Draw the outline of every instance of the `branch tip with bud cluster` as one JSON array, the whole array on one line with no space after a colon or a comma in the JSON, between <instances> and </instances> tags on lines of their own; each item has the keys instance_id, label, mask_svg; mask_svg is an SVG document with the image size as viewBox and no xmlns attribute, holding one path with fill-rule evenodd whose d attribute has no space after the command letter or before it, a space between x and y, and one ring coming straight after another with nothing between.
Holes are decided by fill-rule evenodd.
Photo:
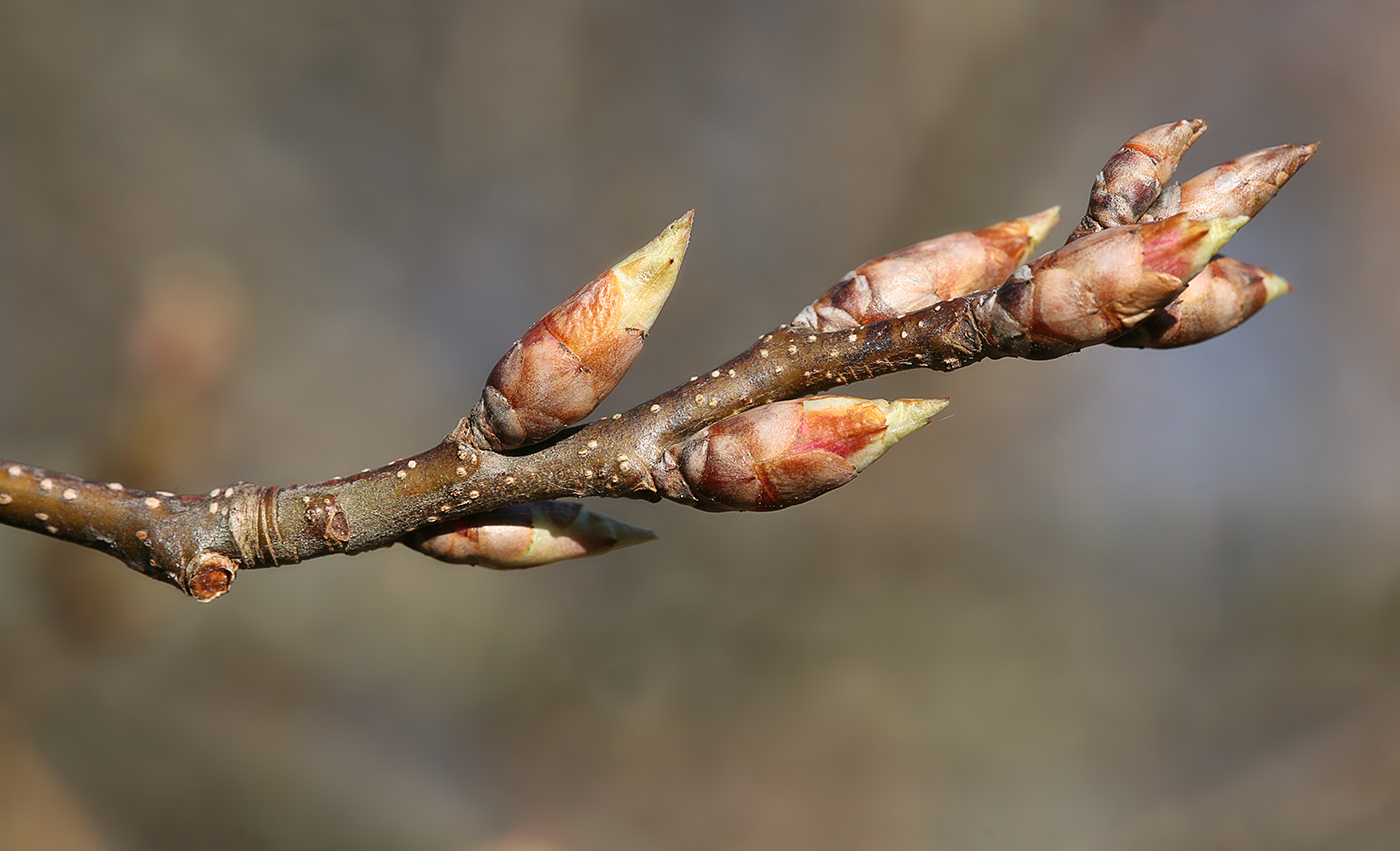
<instances>
[{"instance_id":1,"label":"branch tip with bud cluster","mask_svg":"<svg viewBox=\"0 0 1400 851\"><path fill-rule=\"evenodd\" d=\"M630 368L674 285L690 238L693 212L681 217L647 245L593 279L526 331L493 368L477 406L439 446L374 470L310 485L262 487L241 483L194 496L136 490L0 460L0 522L111 553L131 567L207 602L227 592L239 572L338 553L357 553L398 542L444 562L513 569L599 553L653 539L655 535L561 499L597 496L673 501L707 510L775 510L799 504L846 483L944 407L946 399L867 400L821 392L911 367L948 371L991 357L1056 358L1096 344L1166 349L1201 342L1237 327L1291 287L1263 268L1216 254L1316 152L1316 144L1272 147L1224 163L1180 184L1171 182L1180 159L1206 128L1201 120L1184 120L1145 130L1120 147L1094 181L1087 210L1065 245L1032 260L1031 255L1058 221L1058 207L977 230L930 239L863 264L784 324L720 367L624 412L581 426Z\"/></svg>"}]
</instances>

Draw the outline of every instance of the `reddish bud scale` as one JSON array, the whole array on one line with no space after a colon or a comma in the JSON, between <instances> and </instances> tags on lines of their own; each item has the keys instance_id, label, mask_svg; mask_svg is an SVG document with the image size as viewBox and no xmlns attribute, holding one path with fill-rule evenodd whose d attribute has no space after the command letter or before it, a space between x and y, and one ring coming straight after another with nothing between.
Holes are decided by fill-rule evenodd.
<instances>
[{"instance_id":1,"label":"reddish bud scale","mask_svg":"<svg viewBox=\"0 0 1400 851\"><path fill-rule=\"evenodd\" d=\"M544 440L588 416L615 387L640 352L646 335L674 284L688 241L693 214L688 213L646 246L594 279L532 326L494 367L479 403L469 417L474 442L499 452Z\"/></svg>"},{"instance_id":2,"label":"reddish bud scale","mask_svg":"<svg viewBox=\"0 0 1400 851\"><path fill-rule=\"evenodd\" d=\"M1049 359L1116 338L1159 308L1171 302L1185 287L1184 280L1194 276L1246 220L1241 218L1194 222L1183 215L1162 222L1107 230L1081 238L1035 261L1024 275L1019 275L999 288L990 328L1000 350L1007 355L1036 359Z\"/></svg>"},{"instance_id":3,"label":"reddish bud scale","mask_svg":"<svg viewBox=\"0 0 1400 851\"><path fill-rule=\"evenodd\" d=\"M775 510L804 502L846 483L900 439L926 423L948 400L870 400L830 396L772 403L716 422L690 439L667 449L658 472L658 481L666 496L709 510Z\"/></svg>"},{"instance_id":4,"label":"reddish bud scale","mask_svg":"<svg viewBox=\"0 0 1400 851\"><path fill-rule=\"evenodd\" d=\"M1219 165L1200 174L1161 196L1144 215L1143 221L1161 220L1182 212L1197 220L1236 216L1254 216L1269 202L1283 185L1312 157L1319 146L1315 143L1304 145L1284 145L1257 151Z\"/></svg>"},{"instance_id":5,"label":"reddish bud scale","mask_svg":"<svg viewBox=\"0 0 1400 851\"><path fill-rule=\"evenodd\" d=\"M1292 290L1286 281L1262 268L1227 257L1214 258L1203 271L1191 279L1185 290L1167 307L1155 312L1123 336L1111 341L1113 346L1145 348L1173 348L1201 342L1235 328L1254 315L1275 298Z\"/></svg>"},{"instance_id":6,"label":"reddish bud scale","mask_svg":"<svg viewBox=\"0 0 1400 851\"><path fill-rule=\"evenodd\" d=\"M1075 239L1105 228L1136 223L1141 215L1151 206L1173 174L1182 155L1207 128L1202 120L1183 120L1151 128L1134 136L1109 159L1095 181L1086 214L1071 238Z\"/></svg>"},{"instance_id":7,"label":"reddish bud scale","mask_svg":"<svg viewBox=\"0 0 1400 851\"><path fill-rule=\"evenodd\" d=\"M1145 267L1161 274L1172 276L1185 281L1202 269L1219 244L1218 237L1209 227L1200 222L1181 217L1173 220L1145 224L1136 231L1142 242L1142 262Z\"/></svg>"},{"instance_id":8,"label":"reddish bud scale","mask_svg":"<svg viewBox=\"0 0 1400 851\"><path fill-rule=\"evenodd\" d=\"M925 241L863 264L795 318L792 325L823 332L858 327L925 308L948 299L996 286L1025 261L1058 221L1058 207L1034 215L1001 223L978 231L956 233Z\"/></svg>"},{"instance_id":9,"label":"reddish bud scale","mask_svg":"<svg viewBox=\"0 0 1400 851\"><path fill-rule=\"evenodd\" d=\"M417 530L400 540L417 551L449 563L475 565L499 569L519 569L569 559L601 554L616 548L655 539L653 533L592 512L575 503L544 501L508 507Z\"/></svg>"},{"instance_id":10,"label":"reddish bud scale","mask_svg":"<svg viewBox=\"0 0 1400 851\"><path fill-rule=\"evenodd\" d=\"M825 409L805 410L800 420L796 436L786 454L794 456L812 452L827 452L847 459L857 454L874 440L882 436L886 428L885 413L876 406L868 404L859 406L853 411Z\"/></svg>"},{"instance_id":11,"label":"reddish bud scale","mask_svg":"<svg viewBox=\"0 0 1400 851\"><path fill-rule=\"evenodd\" d=\"M620 297L614 272L608 270L539 321L499 361L488 378L481 405L473 415L474 424L480 419L483 434L490 434L492 449L513 448L544 439L587 416L615 385L640 351L643 342L639 331L623 329L610 333L597 333L598 329L615 328Z\"/></svg>"}]
</instances>

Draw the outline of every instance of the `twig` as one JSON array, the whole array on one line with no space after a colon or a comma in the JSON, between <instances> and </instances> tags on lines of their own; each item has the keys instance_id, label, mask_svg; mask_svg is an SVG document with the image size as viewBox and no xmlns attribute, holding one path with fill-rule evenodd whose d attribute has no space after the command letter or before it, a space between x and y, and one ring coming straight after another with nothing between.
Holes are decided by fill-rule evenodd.
<instances>
[{"instance_id":1,"label":"twig","mask_svg":"<svg viewBox=\"0 0 1400 851\"><path fill-rule=\"evenodd\" d=\"M979 231L932 240L865 264L821 298L732 360L624 413L574 428L611 391L637 354L676 277L690 232L690 214L556 308L518 340L492 373L480 405L436 447L377 469L313 484L268 487L239 482L198 495L145 492L0 459L0 522L111 553L131 567L206 602L226 592L237 572L340 553L353 554L401 542L443 560L517 568L648 540L651 534L553 500L588 496L666 499L710 510L776 509L804 501L846 482L903 436L926 423L947 400L871 401L805 396L892 372L916 368L951 371L990 357L1054 358L1103 342L1152 347L1184 346L1230 330L1288 287L1281 279L1248 264L1212 256L1312 154L1316 146L1282 146L1227 163L1180 187L1167 186L1178 159L1205 128L1202 121L1184 121L1144 131L1115 154L1095 184L1086 215L1066 246L1021 266L1058 217L1053 210Z\"/></svg>"}]
</instances>

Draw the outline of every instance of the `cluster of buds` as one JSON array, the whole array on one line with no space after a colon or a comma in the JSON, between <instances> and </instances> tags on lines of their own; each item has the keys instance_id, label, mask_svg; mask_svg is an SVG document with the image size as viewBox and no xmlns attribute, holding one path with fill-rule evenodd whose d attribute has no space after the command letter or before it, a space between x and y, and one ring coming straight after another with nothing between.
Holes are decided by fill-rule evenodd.
<instances>
[{"instance_id":1,"label":"cluster of buds","mask_svg":"<svg viewBox=\"0 0 1400 851\"><path fill-rule=\"evenodd\" d=\"M821 332L855 328L927 308L936 303L983 290L998 288L993 321L1001 354L1046 359L1107 341L1122 346L1166 348L1199 342L1236 327L1290 287L1282 279L1262 268L1226 257L1210 258L1244 222L1257 213L1314 153L1317 145L1287 145L1261 150L1216 166L1179 185L1170 182L1185 151L1205 132L1205 121L1184 120L1157 126L1131 137L1107 162L1094 183L1086 213L1064 247L1027 266L1021 265L1058 220L1057 208L974 232L958 233L922 242L862 265L796 317L792 326Z\"/></svg>"},{"instance_id":2,"label":"cluster of buds","mask_svg":"<svg viewBox=\"0 0 1400 851\"><path fill-rule=\"evenodd\" d=\"M444 562L502 569L526 568L563 560L601 554L618 548L654 540L654 533L590 511L577 503L543 501L507 507L470 516L456 521L420 528L399 540L411 548Z\"/></svg>"},{"instance_id":3,"label":"cluster of buds","mask_svg":"<svg viewBox=\"0 0 1400 851\"><path fill-rule=\"evenodd\" d=\"M1196 221L1255 216L1317 151L1318 144L1284 145L1263 149L1215 166L1180 184L1168 184L1183 153L1205 130L1204 121L1192 120L1157 126L1132 137L1108 162L1095 184L1084 219L1069 240L1073 241L1110 227L1139 223L1161 222L1182 215ZM1280 277L1260 267L1224 256L1215 258L1188 282L1176 299L1139 320L1133 330L1108 342L1121 347L1172 348L1201 342L1237 327L1291 287Z\"/></svg>"},{"instance_id":4,"label":"cluster of buds","mask_svg":"<svg viewBox=\"0 0 1400 851\"><path fill-rule=\"evenodd\" d=\"M495 366L488 379L481 400L468 418L474 442L483 447L502 452L544 440L588 416L615 387L642 349L644 339L673 288L689 239L693 213L687 213L645 246L594 279L532 326Z\"/></svg>"},{"instance_id":5,"label":"cluster of buds","mask_svg":"<svg viewBox=\"0 0 1400 851\"><path fill-rule=\"evenodd\" d=\"M924 241L859 266L815 303L805 307L791 323L794 327L814 329L821 332L852 328L920 310L945 300L994 287L1021 266L1059 220L1058 206L1034 215L1000 223L978 231L956 233Z\"/></svg>"},{"instance_id":6,"label":"cluster of buds","mask_svg":"<svg viewBox=\"0 0 1400 851\"><path fill-rule=\"evenodd\" d=\"M1179 295L1216 252L1249 219L1237 217L1198 222L1180 214L1164 221L1140 226L1120 226L1095 233L1048 254L1015 275L997 291L991 328L1004 354L1033 359L1050 359L1118 337Z\"/></svg>"},{"instance_id":7,"label":"cluster of buds","mask_svg":"<svg viewBox=\"0 0 1400 851\"><path fill-rule=\"evenodd\" d=\"M1094 183L1086 213L1064 247L1026 262L1058 221L1058 207L977 230L928 240L863 264L796 316L792 328L816 333L855 330L974 294L989 355L1049 359L1096 344L1166 348L1198 342L1233 328L1290 288L1281 278L1249 264L1215 254L1311 156L1316 146L1280 146L1229 161L1179 185L1170 182L1182 155L1205 130L1205 122L1184 119L1137 134L1109 159ZM802 503L846 483L906 435L926 424L948 400L866 400L839 395L770 402L732 414L658 448L647 487L654 493L707 510L771 511ZM479 448L505 452L548 439L589 415L629 368L673 285L687 244L692 217L688 214L643 248L598 277L533 325L497 364L463 434ZM419 529L401 540L438 560L508 569L594 554L652 538L651 534L568 503L542 502L519 505Z\"/></svg>"},{"instance_id":8,"label":"cluster of buds","mask_svg":"<svg viewBox=\"0 0 1400 851\"><path fill-rule=\"evenodd\" d=\"M312 486L264 488L244 484L173 502L169 498L0 461L0 521L114 553L133 567L208 600L226 591L235 571L335 552L353 552L398 541L443 561L509 569L590 555L652 539L652 533L563 502L531 502L560 495L669 499L708 510L776 510L804 502L844 484L945 406L945 399L868 400L809 394L914 366L946 371L994 357L1053 358L1099 344L1171 349L1228 332L1288 290L1287 282L1259 267L1215 254L1314 155L1317 145L1288 145L1262 150L1217 166L1179 185L1171 182L1181 157L1206 127L1191 119L1155 127L1133 137L1109 159L1094 183L1086 213L1064 247L1025 263L1058 220L1058 209L913 245L860 266L814 303L728 363L626 412L563 434L592 413L633 363L676 280L692 227L689 213L529 327L492 369L480 402L443 443L405 461ZM282 509L301 496L304 524Z\"/></svg>"},{"instance_id":9,"label":"cluster of buds","mask_svg":"<svg viewBox=\"0 0 1400 851\"><path fill-rule=\"evenodd\" d=\"M721 420L665 451L657 480L667 497L713 511L735 510L750 511L781 509L809 500L850 481L902 438L924 425L947 404L947 400L900 399L892 402L833 396L775 402Z\"/></svg>"}]
</instances>

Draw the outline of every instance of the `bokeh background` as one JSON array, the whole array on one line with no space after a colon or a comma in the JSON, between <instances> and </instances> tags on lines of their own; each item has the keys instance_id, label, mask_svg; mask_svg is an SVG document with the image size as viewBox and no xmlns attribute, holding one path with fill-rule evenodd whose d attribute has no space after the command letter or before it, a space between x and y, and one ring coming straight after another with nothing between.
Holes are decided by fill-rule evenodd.
<instances>
[{"instance_id":1,"label":"bokeh background","mask_svg":"<svg viewBox=\"0 0 1400 851\"><path fill-rule=\"evenodd\" d=\"M1188 116L1212 122L1182 174L1262 146L1322 139L1323 150L1230 249L1291 279L1298 290L1229 336L1180 352L1092 350L1058 362L986 362L956 375L902 374L858 388L868 396L951 395L946 415L842 490L777 515L707 515L670 505L613 503L603 510L658 531L661 541L593 560L506 574L436 564L400 548L241 576L230 596L202 607L106 558L0 528L0 847L57 849L967 849L1387 849L1400 847L1400 296L1391 257L1400 180L1400 5L1384 0L717 2L518 2L7 0L0 2L0 455L136 486L195 492L242 479L271 484L325 479L426 449L470 408L493 361L542 312L693 206L698 220L680 283L641 360L601 412L621 410L733 355L862 261L916 240L1061 205L1074 220L1102 161L1137 129Z\"/></svg>"}]
</instances>

